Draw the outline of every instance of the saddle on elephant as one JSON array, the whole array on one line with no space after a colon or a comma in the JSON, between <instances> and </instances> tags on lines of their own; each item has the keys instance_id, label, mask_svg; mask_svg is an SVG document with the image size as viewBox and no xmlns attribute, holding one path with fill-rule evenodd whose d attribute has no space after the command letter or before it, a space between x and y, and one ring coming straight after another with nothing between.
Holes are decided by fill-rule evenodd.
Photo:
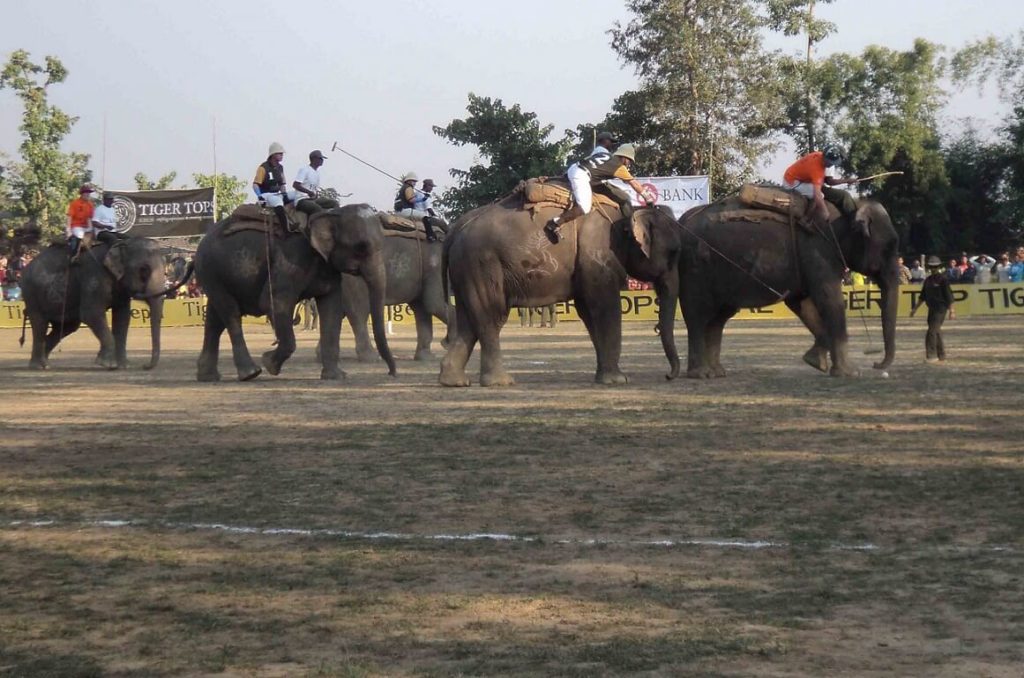
<instances>
[{"instance_id":1,"label":"saddle on elephant","mask_svg":"<svg viewBox=\"0 0 1024 678\"><path fill-rule=\"evenodd\" d=\"M391 212L381 212L379 215L383 228L384 237L397 237L424 241L428 240L425 226L422 219L415 219ZM447 229L447 223L440 218L431 217L434 228L435 239L439 241L444 239Z\"/></svg>"},{"instance_id":2,"label":"saddle on elephant","mask_svg":"<svg viewBox=\"0 0 1024 678\"><path fill-rule=\"evenodd\" d=\"M259 204L245 204L237 206L230 216L231 222L225 226L223 233L226 237L245 230L273 233L278 227L277 217L273 210ZM289 231L293 233L305 233L308 223L308 215L296 208L293 202L284 208L288 219Z\"/></svg>"},{"instance_id":3,"label":"saddle on elephant","mask_svg":"<svg viewBox=\"0 0 1024 678\"><path fill-rule=\"evenodd\" d=\"M568 181L565 177L537 177L520 182L517 191L523 195L523 209L529 211L533 220L543 226L548 215L541 216L541 211L547 209L556 209L561 212L570 207L574 201ZM629 230L645 255L650 256L650 234L647 220L643 215L645 210L656 209L652 207L645 207L634 211ZM619 213L619 204L609 196L595 190L593 194L593 204L596 212L613 222ZM609 208L615 212L611 216L605 208Z\"/></svg>"},{"instance_id":4,"label":"saddle on elephant","mask_svg":"<svg viewBox=\"0 0 1024 678\"><path fill-rule=\"evenodd\" d=\"M813 232L812 214L810 208L813 204L806 197L790 189L770 184L744 184L734 198L729 198L719 203L721 207L708 215L709 220L721 222L734 221L760 222L765 220L774 221L787 225L796 224ZM840 212L834 204L826 202L830 222L840 217Z\"/></svg>"}]
</instances>

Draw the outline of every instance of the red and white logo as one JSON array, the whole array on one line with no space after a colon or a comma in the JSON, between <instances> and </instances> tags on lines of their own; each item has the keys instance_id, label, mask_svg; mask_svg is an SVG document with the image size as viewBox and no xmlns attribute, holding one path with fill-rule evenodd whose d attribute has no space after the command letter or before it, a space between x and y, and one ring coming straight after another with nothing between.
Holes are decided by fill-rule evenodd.
<instances>
[{"instance_id":1,"label":"red and white logo","mask_svg":"<svg viewBox=\"0 0 1024 678\"><path fill-rule=\"evenodd\" d=\"M654 184L650 183L642 184L643 188L651 194L654 198L655 204L660 198L660 196L657 188ZM642 196L638 196L640 202L643 203L644 201Z\"/></svg>"}]
</instances>

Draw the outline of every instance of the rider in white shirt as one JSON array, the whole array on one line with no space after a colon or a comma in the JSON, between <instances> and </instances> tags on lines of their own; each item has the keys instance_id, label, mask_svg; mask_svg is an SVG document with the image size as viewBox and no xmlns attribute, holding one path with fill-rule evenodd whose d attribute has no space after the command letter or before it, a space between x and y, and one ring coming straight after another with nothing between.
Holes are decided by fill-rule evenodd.
<instances>
[{"instance_id":1,"label":"rider in white shirt","mask_svg":"<svg viewBox=\"0 0 1024 678\"><path fill-rule=\"evenodd\" d=\"M314 150L309 155L310 164L302 167L298 170L293 184L298 200L295 208L310 215L325 209L330 209L340 206L334 199L319 197L321 179L319 169L323 164L325 157L320 150Z\"/></svg>"}]
</instances>

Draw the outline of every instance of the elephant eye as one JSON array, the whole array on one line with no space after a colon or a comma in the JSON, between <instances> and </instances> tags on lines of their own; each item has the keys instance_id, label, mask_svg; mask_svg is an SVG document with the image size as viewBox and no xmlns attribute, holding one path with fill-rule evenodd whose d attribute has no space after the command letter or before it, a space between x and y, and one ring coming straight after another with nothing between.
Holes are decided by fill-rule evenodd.
<instances>
[{"instance_id":1,"label":"elephant eye","mask_svg":"<svg viewBox=\"0 0 1024 678\"><path fill-rule=\"evenodd\" d=\"M354 247L354 255L356 258L363 259L367 258L369 255L369 244L364 241L356 243Z\"/></svg>"}]
</instances>

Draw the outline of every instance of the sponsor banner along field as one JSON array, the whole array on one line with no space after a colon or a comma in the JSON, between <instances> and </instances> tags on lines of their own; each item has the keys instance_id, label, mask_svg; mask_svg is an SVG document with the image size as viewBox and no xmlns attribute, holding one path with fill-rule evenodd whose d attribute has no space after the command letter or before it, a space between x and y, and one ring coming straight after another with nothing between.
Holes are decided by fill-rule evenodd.
<instances>
[{"instance_id":1,"label":"sponsor banner along field","mask_svg":"<svg viewBox=\"0 0 1024 678\"><path fill-rule=\"evenodd\" d=\"M977 316L1024 314L1024 284L1010 283L983 285L953 285L956 313L962 317ZM173 299L165 301L163 327L202 326L206 308L206 297ZM642 321L657 322L659 301L654 291L623 291L619 298L624 321ZM843 288L847 312L856 316L880 317L881 292L876 286L856 286ZM735 319L791 319L795 317L783 303L759 309L742 309ZM2 302L0 306L0 327L20 327L22 323L23 302ZM901 287L899 317L908 317L912 306L919 297L921 287L915 285ZM414 324L414 316L408 304L387 306L387 319L394 324ZM142 302L133 302L132 327L148 327L149 310ZM557 303L558 321L579 321L572 301ZM264 323L262 318L246 317L245 323ZM509 320L518 320L517 310L513 310ZM676 318L681 320L681 312L677 309ZM297 312L303 321L301 308Z\"/></svg>"}]
</instances>

